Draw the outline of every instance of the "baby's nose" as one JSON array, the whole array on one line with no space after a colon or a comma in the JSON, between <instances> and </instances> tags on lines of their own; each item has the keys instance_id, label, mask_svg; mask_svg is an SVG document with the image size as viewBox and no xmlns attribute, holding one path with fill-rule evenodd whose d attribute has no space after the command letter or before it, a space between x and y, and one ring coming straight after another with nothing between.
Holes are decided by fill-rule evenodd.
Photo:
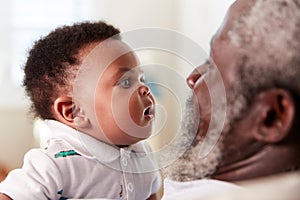
<instances>
[{"instance_id":1,"label":"baby's nose","mask_svg":"<svg viewBox=\"0 0 300 200\"><path fill-rule=\"evenodd\" d=\"M139 87L139 94L142 96L149 96L150 94L150 90L147 86L143 85Z\"/></svg>"}]
</instances>

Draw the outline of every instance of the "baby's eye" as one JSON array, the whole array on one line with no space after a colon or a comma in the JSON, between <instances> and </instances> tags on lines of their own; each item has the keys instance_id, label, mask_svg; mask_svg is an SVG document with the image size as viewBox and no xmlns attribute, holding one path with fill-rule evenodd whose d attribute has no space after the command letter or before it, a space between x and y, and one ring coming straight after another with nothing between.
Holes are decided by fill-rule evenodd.
<instances>
[{"instance_id":1,"label":"baby's eye","mask_svg":"<svg viewBox=\"0 0 300 200\"><path fill-rule=\"evenodd\" d=\"M128 88L131 87L131 82L130 78L126 78L121 80L120 80L118 84L119 85L124 88Z\"/></svg>"}]
</instances>

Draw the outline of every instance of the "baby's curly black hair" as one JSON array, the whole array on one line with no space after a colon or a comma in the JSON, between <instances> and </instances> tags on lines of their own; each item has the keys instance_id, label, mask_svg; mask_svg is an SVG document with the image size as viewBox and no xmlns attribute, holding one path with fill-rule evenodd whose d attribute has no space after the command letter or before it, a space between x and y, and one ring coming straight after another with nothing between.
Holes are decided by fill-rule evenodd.
<instances>
[{"instance_id":1,"label":"baby's curly black hair","mask_svg":"<svg viewBox=\"0 0 300 200\"><path fill-rule=\"evenodd\" d=\"M47 35L36 42L30 51L24 67L25 76L23 82L27 95L29 96L32 103L31 110L35 117L38 117L42 119L54 119L51 107L58 96L58 92L69 88L71 84L70 81L76 77L76 73L80 64L78 53L86 46L94 42L102 41L115 35L120 33L120 31L111 25L106 24L105 22L100 21L98 22L84 22L78 23L68 26L63 26L54 30Z\"/></svg>"}]
</instances>

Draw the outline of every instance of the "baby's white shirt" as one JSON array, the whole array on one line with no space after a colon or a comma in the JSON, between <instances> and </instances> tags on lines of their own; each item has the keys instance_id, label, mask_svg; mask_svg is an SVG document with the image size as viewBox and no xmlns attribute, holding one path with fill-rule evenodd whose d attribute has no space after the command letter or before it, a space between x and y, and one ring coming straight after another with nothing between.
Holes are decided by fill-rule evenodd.
<instances>
[{"instance_id":1,"label":"baby's white shirt","mask_svg":"<svg viewBox=\"0 0 300 200\"><path fill-rule=\"evenodd\" d=\"M24 159L24 163L22 168L11 171L6 179L0 183L0 192L5 194L16 200L23 199L33 200L52 199L62 200L63 199L134 199L138 200L147 199L151 194L155 193L159 190L161 183L161 179L155 161L151 155L151 149L147 142L143 141L130 146L127 148L119 148L99 141L85 134L79 132L57 121L51 120L45 120L52 134L46 149L33 149L26 153Z\"/></svg>"}]
</instances>

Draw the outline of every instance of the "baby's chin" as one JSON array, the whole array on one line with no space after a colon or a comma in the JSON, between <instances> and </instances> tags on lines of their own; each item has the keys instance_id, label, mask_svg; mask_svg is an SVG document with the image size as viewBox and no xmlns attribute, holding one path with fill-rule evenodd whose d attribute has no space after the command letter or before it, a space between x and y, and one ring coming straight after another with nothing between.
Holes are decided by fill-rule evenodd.
<instances>
[{"instance_id":1,"label":"baby's chin","mask_svg":"<svg viewBox=\"0 0 300 200\"><path fill-rule=\"evenodd\" d=\"M146 140L151 137L152 133L151 131L146 131L144 132L139 132L138 136L137 136L133 134L127 134L127 142L124 142L126 143L122 145L126 145L129 146L142 141Z\"/></svg>"}]
</instances>

